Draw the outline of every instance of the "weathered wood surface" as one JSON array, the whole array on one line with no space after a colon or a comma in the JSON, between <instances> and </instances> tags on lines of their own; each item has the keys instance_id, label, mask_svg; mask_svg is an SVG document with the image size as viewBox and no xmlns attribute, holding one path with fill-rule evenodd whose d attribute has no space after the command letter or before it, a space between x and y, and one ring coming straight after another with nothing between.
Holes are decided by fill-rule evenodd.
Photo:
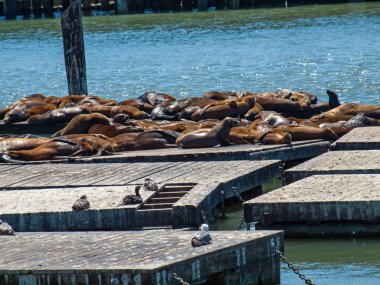
<instances>
[{"instance_id":1,"label":"weathered wood surface","mask_svg":"<svg viewBox=\"0 0 380 285\"><path fill-rule=\"evenodd\" d=\"M308 236L380 236L380 174L369 175L361 174L353 175L317 175L306 178L248 201L244 205L245 217L247 221L258 222L256 227L260 229L284 229L287 236L303 237Z\"/></svg>"},{"instance_id":2,"label":"weathered wood surface","mask_svg":"<svg viewBox=\"0 0 380 285\"><path fill-rule=\"evenodd\" d=\"M56 164L24 165L0 164L0 191L0 213L0 219L6 220L19 231L54 231L77 230L124 230L132 227L170 225L176 227L193 226L200 224L200 211L204 211L207 215L211 215L213 210L221 201L220 192L224 191L224 198L233 197L232 187L236 187L239 193L248 191L266 182L273 177L279 175L280 161L243 161L217 162L140 163L126 164L117 163L95 164ZM122 207L118 206L124 196L133 193L135 185L141 185L146 177L153 179L160 187L166 185L195 185L184 193L168 203L158 201L156 207L144 207L149 201L154 192L147 193L141 192L144 204L140 206L136 205ZM72 212L71 207L73 202L85 193L91 204L90 209L86 211ZM163 200L171 195L169 190L169 195L164 195Z\"/></svg>"},{"instance_id":3,"label":"weathered wood surface","mask_svg":"<svg viewBox=\"0 0 380 285\"><path fill-rule=\"evenodd\" d=\"M137 151L126 152L109 156L85 158L73 158L73 162L135 162L148 162L171 161L203 161L216 160L220 161L243 160L278 160L287 161L305 159L315 157L325 152L329 149L330 145L329 141L318 140L310 141L296 142L291 145L235 145L223 147L190 149L164 149Z\"/></svg>"},{"instance_id":4,"label":"weathered wood surface","mask_svg":"<svg viewBox=\"0 0 380 285\"><path fill-rule=\"evenodd\" d=\"M280 260L273 252L271 248L272 242L283 251L283 232L275 231L247 232L211 232L213 243L204 247L191 248L190 241L195 232L187 231L154 231L138 232L95 232L63 233L22 233L15 236L0 236L1 257L0 262L0 282L5 285L26 284L39 284L43 285L52 284L70 285L83 284L133 284L137 285L162 284L178 284L172 275L175 273L191 284L203 284L212 280L214 284L232 284L225 283L224 279L233 278L240 280L239 284L280 284Z\"/></svg>"},{"instance_id":5,"label":"weathered wood surface","mask_svg":"<svg viewBox=\"0 0 380 285\"><path fill-rule=\"evenodd\" d=\"M321 174L380 174L380 150L365 150L361 151L340 151L328 152L294 167L289 169L284 172L285 179L288 184L309 176Z\"/></svg>"},{"instance_id":6,"label":"weathered wood surface","mask_svg":"<svg viewBox=\"0 0 380 285\"><path fill-rule=\"evenodd\" d=\"M334 150L371 150L380 149L380 127L363 127L359 128L355 128L347 134L343 136L333 144Z\"/></svg>"},{"instance_id":7,"label":"weathered wood surface","mask_svg":"<svg viewBox=\"0 0 380 285\"><path fill-rule=\"evenodd\" d=\"M76 0L62 13L61 22L63 39L65 62L69 94L88 94L87 85L86 66L82 19L81 2L80 0Z\"/></svg>"},{"instance_id":8,"label":"weathered wood surface","mask_svg":"<svg viewBox=\"0 0 380 285\"><path fill-rule=\"evenodd\" d=\"M30 124L26 122L22 122L11 124L5 124L1 119L0 121L0 134L27 134L46 135L50 135L60 130L66 126L66 124L62 123L58 124L40 125L36 125Z\"/></svg>"}]
</instances>

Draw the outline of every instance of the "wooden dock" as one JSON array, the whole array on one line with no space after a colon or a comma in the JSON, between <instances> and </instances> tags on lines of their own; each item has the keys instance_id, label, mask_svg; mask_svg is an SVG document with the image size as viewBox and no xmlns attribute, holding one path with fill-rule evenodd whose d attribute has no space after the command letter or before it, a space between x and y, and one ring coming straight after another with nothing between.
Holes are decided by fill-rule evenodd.
<instances>
[{"instance_id":1,"label":"wooden dock","mask_svg":"<svg viewBox=\"0 0 380 285\"><path fill-rule=\"evenodd\" d=\"M171 231L111 232L44 233L21 233L14 236L0 236L1 257L0 262L0 283L5 285L34 284L44 285L53 284L67 285L92 284L104 285L113 284L125 285L129 284L140 285L169 285L180 284L173 278L175 274L191 284L253 284L280 284L280 260L271 250L272 242L283 251L283 232L275 231L251 232L211 232L213 240L212 244L196 248L191 248L190 241L195 232L187 231ZM231 283L226 282L230 278Z\"/></svg>"},{"instance_id":2,"label":"wooden dock","mask_svg":"<svg viewBox=\"0 0 380 285\"><path fill-rule=\"evenodd\" d=\"M285 230L285 236L290 237L330 236L334 237L345 236L380 236L380 174L362 174L348 175L318 175L306 178L248 201L244 205L245 220L252 222L258 222L255 229L280 229Z\"/></svg>"},{"instance_id":3,"label":"wooden dock","mask_svg":"<svg viewBox=\"0 0 380 285\"><path fill-rule=\"evenodd\" d=\"M380 127L362 127L360 128L356 128L351 131L347 134L343 136L334 143L333 142L332 148L339 151L342 150L373 150L380 149Z\"/></svg>"},{"instance_id":4,"label":"wooden dock","mask_svg":"<svg viewBox=\"0 0 380 285\"><path fill-rule=\"evenodd\" d=\"M190 161L212 161L255 160L280 160L284 162L288 161L309 159L324 153L329 149L330 145L329 141L319 140L295 142L290 145L267 145L257 144L235 145L222 147L190 149L160 149L154 150L132 151L120 153L111 156L107 156L84 158L78 157L70 158L70 162L89 163L118 162L167 162Z\"/></svg>"},{"instance_id":5,"label":"wooden dock","mask_svg":"<svg viewBox=\"0 0 380 285\"><path fill-rule=\"evenodd\" d=\"M284 173L286 183L288 184L306 177L314 175L337 174L380 174L380 150L366 150L364 151L330 151L287 170Z\"/></svg>"},{"instance_id":6,"label":"wooden dock","mask_svg":"<svg viewBox=\"0 0 380 285\"><path fill-rule=\"evenodd\" d=\"M239 193L250 191L279 175L281 161L230 161L229 163L215 161L209 162L126 163L83 164L48 164L34 165L0 164L0 208L0 219L6 220L18 231L56 231L79 230L124 230L133 227L169 225L175 227L193 226L201 224L201 210L210 218L213 218L213 211L222 200L234 197L232 187L236 187ZM143 203L139 205L118 206L125 195L132 194L136 185L141 185L148 176L161 188L159 192L142 192ZM92 207L85 211L72 211L71 207L74 201L85 193Z\"/></svg>"}]
</instances>

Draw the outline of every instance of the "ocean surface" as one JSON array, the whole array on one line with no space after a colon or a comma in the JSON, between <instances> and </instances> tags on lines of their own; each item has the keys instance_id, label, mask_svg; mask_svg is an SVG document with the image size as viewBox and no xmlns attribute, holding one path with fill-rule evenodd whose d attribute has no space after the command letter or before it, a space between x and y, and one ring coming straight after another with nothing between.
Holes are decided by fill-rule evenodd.
<instances>
[{"instance_id":1,"label":"ocean surface","mask_svg":"<svg viewBox=\"0 0 380 285\"><path fill-rule=\"evenodd\" d=\"M90 93L117 100L138 96L147 91L154 90L171 94L177 97L200 96L209 90L225 90L275 91L280 88L308 91L318 96L321 102L326 101L326 89L335 90L344 101L378 104L380 91L380 2L366 2L334 5L315 5L283 8L197 12L84 17L84 24L88 83ZM38 93L50 95L66 95L67 91L60 20L56 19L0 21L0 95L4 106L27 94Z\"/></svg>"},{"instance_id":2,"label":"ocean surface","mask_svg":"<svg viewBox=\"0 0 380 285\"><path fill-rule=\"evenodd\" d=\"M273 91L282 88L311 92L318 96L321 102L326 101L325 89L336 90L343 102L356 102L380 105L380 2L366 2L334 5L316 5L282 8L222 11L199 13L172 13L112 16L96 16L84 18L85 42L89 92L110 99L120 100L141 95L145 91L154 90L171 94L179 98L190 96L199 96L210 90L230 91L234 90ZM0 106L5 106L26 95L36 93L61 96L67 94L67 89L60 21L56 19L0 21ZM301 239L285 241L287 257L299 267L301 271L316 284L353 285L380 285L380 241L373 239L308 240ZM241 215L241 209L239 204L229 209L230 218L213 225L214 229L234 229L238 223ZM281 272L282 285L306 284L284 265Z\"/></svg>"}]
</instances>

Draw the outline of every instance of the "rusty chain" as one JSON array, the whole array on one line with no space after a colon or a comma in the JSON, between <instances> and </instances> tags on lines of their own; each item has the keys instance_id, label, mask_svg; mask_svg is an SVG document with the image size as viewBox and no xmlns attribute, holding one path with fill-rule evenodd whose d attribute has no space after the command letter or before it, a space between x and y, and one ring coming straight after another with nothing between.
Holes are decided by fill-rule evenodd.
<instances>
[{"instance_id":1,"label":"rusty chain","mask_svg":"<svg viewBox=\"0 0 380 285\"><path fill-rule=\"evenodd\" d=\"M282 261L283 262L288 266L288 268L292 270L295 274L299 276L299 278L305 282L305 284L310 285L317 285L311 281L312 280L306 278L304 274L300 273L299 269L296 267L290 262L287 259L280 250L279 251L274 243L271 244L273 245L271 245L274 252L274 253L278 254Z\"/></svg>"},{"instance_id":2,"label":"rusty chain","mask_svg":"<svg viewBox=\"0 0 380 285\"><path fill-rule=\"evenodd\" d=\"M241 229L243 224L246 223L247 227L247 231L249 231L251 230L250 223L245 221L244 212L243 212L241 217L240 222L237 227L237 230L239 230ZM231 189L234 194L235 197L241 202L242 206L245 201L238 192L236 188L237 187L232 187L232 189Z\"/></svg>"}]
</instances>

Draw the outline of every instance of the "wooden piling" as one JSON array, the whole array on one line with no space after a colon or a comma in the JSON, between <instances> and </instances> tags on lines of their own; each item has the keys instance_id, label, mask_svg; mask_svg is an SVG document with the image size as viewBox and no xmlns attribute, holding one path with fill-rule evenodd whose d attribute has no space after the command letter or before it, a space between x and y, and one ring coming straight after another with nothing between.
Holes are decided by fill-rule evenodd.
<instances>
[{"instance_id":1,"label":"wooden piling","mask_svg":"<svg viewBox=\"0 0 380 285\"><path fill-rule=\"evenodd\" d=\"M82 10L83 8L83 14L86 15L90 15L91 9L92 7L91 6L92 0L82 0L82 6L83 4ZM118 5L117 3L116 5Z\"/></svg>"},{"instance_id":2,"label":"wooden piling","mask_svg":"<svg viewBox=\"0 0 380 285\"><path fill-rule=\"evenodd\" d=\"M193 1L191 0L182 0L182 9L186 11L188 10L192 10L193 6Z\"/></svg>"},{"instance_id":3,"label":"wooden piling","mask_svg":"<svg viewBox=\"0 0 380 285\"><path fill-rule=\"evenodd\" d=\"M62 12L64 12L70 5L70 0L61 0L62 8Z\"/></svg>"},{"instance_id":4,"label":"wooden piling","mask_svg":"<svg viewBox=\"0 0 380 285\"><path fill-rule=\"evenodd\" d=\"M177 11L181 10L181 0L172 0L173 4L172 3L172 8L170 8L174 11Z\"/></svg>"},{"instance_id":5,"label":"wooden piling","mask_svg":"<svg viewBox=\"0 0 380 285\"><path fill-rule=\"evenodd\" d=\"M4 14L8 20L16 19L16 0L4 0Z\"/></svg>"},{"instance_id":6,"label":"wooden piling","mask_svg":"<svg viewBox=\"0 0 380 285\"><path fill-rule=\"evenodd\" d=\"M198 0L198 10L201 11L207 11L208 9L208 0Z\"/></svg>"},{"instance_id":7,"label":"wooden piling","mask_svg":"<svg viewBox=\"0 0 380 285\"><path fill-rule=\"evenodd\" d=\"M168 11L172 10L173 4L173 0L160 0L160 10L164 11Z\"/></svg>"},{"instance_id":8,"label":"wooden piling","mask_svg":"<svg viewBox=\"0 0 380 285\"><path fill-rule=\"evenodd\" d=\"M54 7L54 0L43 0L43 6L44 16L49 18L53 17Z\"/></svg>"},{"instance_id":9,"label":"wooden piling","mask_svg":"<svg viewBox=\"0 0 380 285\"><path fill-rule=\"evenodd\" d=\"M35 18L41 18L42 16L42 7L41 0L32 0L33 12Z\"/></svg>"},{"instance_id":10,"label":"wooden piling","mask_svg":"<svg viewBox=\"0 0 380 285\"><path fill-rule=\"evenodd\" d=\"M31 0L22 0L22 9L21 7L22 14L24 18L25 19L29 19L31 15Z\"/></svg>"},{"instance_id":11,"label":"wooden piling","mask_svg":"<svg viewBox=\"0 0 380 285\"><path fill-rule=\"evenodd\" d=\"M136 11L143 12L145 8L145 5L144 0L135 0L135 3Z\"/></svg>"},{"instance_id":12,"label":"wooden piling","mask_svg":"<svg viewBox=\"0 0 380 285\"><path fill-rule=\"evenodd\" d=\"M160 9L160 0L152 0L151 2L151 6L153 11L159 11Z\"/></svg>"},{"instance_id":13,"label":"wooden piling","mask_svg":"<svg viewBox=\"0 0 380 285\"><path fill-rule=\"evenodd\" d=\"M110 9L110 4L109 0L101 0L101 10L104 11L109 11Z\"/></svg>"},{"instance_id":14,"label":"wooden piling","mask_svg":"<svg viewBox=\"0 0 380 285\"><path fill-rule=\"evenodd\" d=\"M69 8L64 11L61 18L61 22L63 38L65 62L69 94L88 94L87 86L86 69L85 56L83 32L82 17L81 4L80 0L76 0L71 4Z\"/></svg>"},{"instance_id":15,"label":"wooden piling","mask_svg":"<svg viewBox=\"0 0 380 285\"><path fill-rule=\"evenodd\" d=\"M129 13L128 12L128 4L127 0L116 0L116 13L121 14Z\"/></svg>"},{"instance_id":16,"label":"wooden piling","mask_svg":"<svg viewBox=\"0 0 380 285\"><path fill-rule=\"evenodd\" d=\"M240 7L240 0L230 0L231 2L230 6L231 6L232 9L239 9Z\"/></svg>"}]
</instances>

